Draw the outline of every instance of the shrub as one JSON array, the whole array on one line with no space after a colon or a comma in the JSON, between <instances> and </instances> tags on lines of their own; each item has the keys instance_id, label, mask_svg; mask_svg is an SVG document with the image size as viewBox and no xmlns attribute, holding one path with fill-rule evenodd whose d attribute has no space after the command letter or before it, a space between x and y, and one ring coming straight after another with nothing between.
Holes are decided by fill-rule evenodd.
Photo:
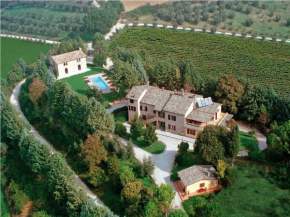
<instances>
[{"instance_id":1,"label":"shrub","mask_svg":"<svg viewBox=\"0 0 290 217\"><path fill-rule=\"evenodd\" d=\"M253 24L253 20L250 18L246 20L245 25L249 27L250 26Z\"/></svg>"},{"instance_id":2,"label":"shrub","mask_svg":"<svg viewBox=\"0 0 290 217\"><path fill-rule=\"evenodd\" d=\"M117 122L115 126L115 134L121 137L125 136L127 133L126 127L120 122Z\"/></svg>"},{"instance_id":3,"label":"shrub","mask_svg":"<svg viewBox=\"0 0 290 217\"><path fill-rule=\"evenodd\" d=\"M211 33L215 33L217 29L215 28L217 27L211 27L210 29Z\"/></svg>"}]
</instances>

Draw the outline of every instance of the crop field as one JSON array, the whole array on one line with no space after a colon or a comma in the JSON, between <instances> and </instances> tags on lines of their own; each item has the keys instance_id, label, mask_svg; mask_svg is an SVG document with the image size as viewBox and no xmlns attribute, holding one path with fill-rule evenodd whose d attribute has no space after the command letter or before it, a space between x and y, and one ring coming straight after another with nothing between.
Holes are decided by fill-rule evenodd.
<instances>
[{"instance_id":1,"label":"crop field","mask_svg":"<svg viewBox=\"0 0 290 217\"><path fill-rule=\"evenodd\" d=\"M87 11L91 8L85 4L81 5L77 4L77 5L72 4L69 8L65 7L69 4L54 3L56 4L48 4L43 7L38 7L33 5L29 6L21 6L13 8L5 9L2 13L1 17L2 21L1 25L3 33L7 33L19 35L30 36L41 38L57 40L65 39L72 32L81 36L85 40L91 40L93 35L84 30L82 26L83 22L82 20Z\"/></svg>"},{"instance_id":2,"label":"crop field","mask_svg":"<svg viewBox=\"0 0 290 217\"><path fill-rule=\"evenodd\" d=\"M204 27L208 29L214 26L219 31L242 33L244 31L250 35L254 33L271 37L276 34L278 38L286 39L290 39L290 28L286 24L288 19L290 19L290 1L245 1L241 2L235 1L226 1L221 5L213 1L212 2L202 3L193 1L182 8L183 3L176 3L168 2L164 3L160 6L153 6L145 8L142 6L126 13L126 18L129 22L136 21L143 23L151 23L155 22L161 24L171 25L177 21L179 26L197 28L201 29ZM219 13L226 17L217 22L216 14L220 14ZM246 23L248 19L252 19L252 24L248 25ZM207 14L207 19L202 18L204 13ZM182 16L178 16L180 9L182 12ZM187 18L189 17L194 17L194 19ZM228 14L234 14L232 17ZM190 6L190 10L186 9Z\"/></svg>"},{"instance_id":3,"label":"crop field","mask_svg":"<svg viewBox=\"0 0 290 217\"><path fill-rule=\"evenodd\" d=\"M271 85L279 95L285 97L290 94L290 45L250 39L204 33L200 33L185 31L138 27L133 28L126 28L120 32L110 45L111 50L118 46L135 49L139 51L147 51L152 57L162 59L173 58L179 61L189 59L193 61L198 68L200 73L206 76L218 77L225 74L233 74L240 78L248 79L254 84L263 86L267 85Z\"/></svg>"},{"instance_id":4,"label":"crop field","mask_svg":"<svg viewBox=\"0 0 290 217\"><path fill-rule=\"evenodd\" d=\"M42 44L16 39L1 37L1 78L6 78L8 73L12 68L12 64L17 62L19 58L23 58L24 61L28 64L30 64L36 61L40 53L42 52L46 54L48 51L50 47L50 45L46 44Z\"/></svg>"},{"instance_id":5,"label":"crop field","mask_svg":"<svg viewBox=\"0 0 290 217\"><path fill-rule=\"evenodd\" d=\"M128 12L133 10L139 7L147 4L148 2L151 5L161 4L169 0L151 0L147 1L133 0L121 0L121 2L123 2L125 10L125 12Z\"/></svg>"}]
</instances>

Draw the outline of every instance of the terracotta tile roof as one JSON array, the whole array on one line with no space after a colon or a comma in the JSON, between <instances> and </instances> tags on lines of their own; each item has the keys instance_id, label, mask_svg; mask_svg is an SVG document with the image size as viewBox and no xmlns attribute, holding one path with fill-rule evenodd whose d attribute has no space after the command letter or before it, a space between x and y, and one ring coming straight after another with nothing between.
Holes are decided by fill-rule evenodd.
<instances>
[{"instance_id":1,"label":"terracotta tile roof","mask_svg":"<svg viewBox=\"0 0 290 217\"><path fill-rule=\"evenodd\" d=\"M186 122L185 126L186 128L199 131L203 131L204 129L204 127L190 124L188 124Z\"/></svg>"},{"instance_id":2,"label":"terracotta tile roof","mask_svg":"<svg viewBox=\"0 0 290 217\"><path fill-rule=\"evenodd\" d=\"M201 107L196 109L196 110L208 113L214 113L216 112L218 107L223 104L213 102L213 104Z\"/></svg>"},{"instance_id":3,"label":"terracotta tile roof","mask_svg":"<svg viewBox=\"0 0 290 217\"><path fill-rule=\"evenodd\" d=\"M185 118L190 119L195 121L204 122L202 123L207 123L211 121L214 117L214 113L206 113L198 110L194 110Z\"/></svg>"},{"instance_id":4,"label":"terracotta tile roof","mask_svg":"<svg viewBox=\"0 0 290 217\"><path fill-rule=\"evenodd\" d=\"M184 95L174 93L176 94L172 94L166 105L164 106L163 110L165 111L183 115L185 115L189 108L194 102L195 104L195 95L186 93Z\"/></svg>"},{"instance_id":5,"label":"terracotta tile roof","mask_svg":"<svg viewBox=\"0 0 290 217\"><path fill-rule=\"evenodd\" d=\"M154 105L154 110L161 111L167 102L170 97L173 91L163 90L157 87L154 87L150 86L150 87L143 98L142 97L141 103L145 103L147 104Z\"/></svg>"},{"instance_id":6,"label":"terracotta tile roof","mask_svg":"<svg viewBox=\"0 0 290 217\"><path fill-rule=\"evenodd\" d=\"M127 93L126 98L132 99L134 100L138 100L140 96L141 96L143 92L149 88L147 85L143 85L139 86L136 86L132 87L128 94Z\"/></svg>"},{"instance_id":7,"label":"terracotta tile roof","mask_svg":"<svg viewBox=\"0 0 290 217\"><path fill-rule=\"evenodd\" d=\"M55 61L56 64L59 64L72 61L75 60L83 58L86 58L87 55L80 49L78 50L66 53L53 56L50 57Z\"/></svg>"},{"instance_id":8,"label":"terracotta tile roof","mask_svg":"<svg viewBox=\"0 0 290 217\"><path fill-rule=\"evenodd\" d=\"M194 166L187 168L178 172L178 175L185 187L193 184L202 180L211 180L215 179L214 172L216 171L214 167L211 165L194 165Z\"/></svg>"}]
</instances>

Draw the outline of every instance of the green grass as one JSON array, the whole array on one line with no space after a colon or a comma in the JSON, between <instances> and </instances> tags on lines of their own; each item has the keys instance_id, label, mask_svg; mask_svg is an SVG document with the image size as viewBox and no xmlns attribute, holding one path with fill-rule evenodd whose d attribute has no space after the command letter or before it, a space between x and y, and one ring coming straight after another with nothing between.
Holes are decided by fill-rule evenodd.
<instances>
[{"instance_id":1,"label":"green grass","mask_svg":"<svg viewBox=\"0 0 290 217\"><path fill-rule=\"evenodd\" d=\"M28 64L30 64L34 62L38 59L39 54L42 52L46 54L50 48L50 45L44 44L40 44L33 42L32 42L16 39L1 37L1 78L7 78L7 75L12 68L12 63L17 63L19 58L21 58Z\"/></svg>"},{"instance_id":2,"label":"green grass","mask_svg":"<svg viewBox=\"0 0 290 217\"><path fill-rule=\"evenodd\" d=\"M126 106L123 107L115 110L111 113L114 115L115 122L119 122L123 123L127 121L128 121L128 107Z\"/></svg>"},{"instance_id":3,"label":"green grass","mask_svg":"<svg viewBox=\"0 0 290 217\"><path fill-rule=\"evenodd\" d=\"M1 185L0 193L1 205L1 209L0 216L5 217L9 217L10 215L6 199L4 193L2 186Z\"/></svg>"},{"instance_id":4,"label":"green grass","mask_svg":"<svg viewBox=\"0 0 290 217\"><path fill-rule=\"evenodd\" d=\"M135 49L138 51L144 51L154 58L159 59L165 59L172 58L178 61L191 59L203 77L209 76L217 78L225 74L235 74L238 78L249 79L255 85L260 85L262 86L271 85L280 96L286 97L290 94L290 89L284 88L289 86L290 75L289 71L290 59L290 45L265 41L248 39L236 37L186 31L180 31L164 29L140 27L135 27L123 29L112 42L109 47L112 51L118 46Z\"/></svg>"},{"instance_id":5,"label":"green grass","mask_svg":"<svg viewBox=\"0 0 290 217\"><path fill-rule=\"evenodd\" d=\"M246 147L248 147L252 146L257 145L258 142L257 139L253 136L245 132L240 132L240 139L241 143L240 146L240 150L246 150Z\"/></svg>"},{"instance_id":6,"label":"green grass","mask_svg":"<svg viewBox=\"0 0 290 217\"><path fill-rule=\"evenodd\" d=\"M86 76L97 74L102 73L100 72L105 72L112 81L114 81L112 73L102 68L97 67L93 67L89 66L89 67L91 70L91 71L66 78L60 80L66 82L79 94L85 95L87 90L91 88L84 81L83 77ZM109 107L109 103L115 100L119 99L119 95L117 91L115 91L110 93L104 94L102 94L105 100L103 104L106 108Z\"/></svg>"},{"instance_id":7,"label":"green grass","mask_svg":"<svg viewBox=\"0 0 290 217\"><path fill-rule=\"evenodd\" d=\"M133 143L134 144L148 152L154 154L160 154L164 151L166 147L165 144L159 141L155 142L152 144L148 146L146 142L145 142L143 137L136 138L130 134L127 134L125 137L125 139L130 140L130 138Z\"/></svg>"},{"instance_id":8,"label":"green grass","mask_svg":"<svg viewBox=\"0 0 290 217\"><path fill-rule=\"evenodd\" d=\"M264 177L263 172L257 169L250 166L241 166L237 164L233 169L234 183L230 186L225 189L222 189L221 192L214 196L210 201L210 203L215 203L220 206L221 216L230 217L245 216L249 217L268 216L289 216L290 210L289 204L290 196L289 190L285 189L285 190L280 189L275 183L271 183L266 179Z\"/></svg>"}]
</instances>

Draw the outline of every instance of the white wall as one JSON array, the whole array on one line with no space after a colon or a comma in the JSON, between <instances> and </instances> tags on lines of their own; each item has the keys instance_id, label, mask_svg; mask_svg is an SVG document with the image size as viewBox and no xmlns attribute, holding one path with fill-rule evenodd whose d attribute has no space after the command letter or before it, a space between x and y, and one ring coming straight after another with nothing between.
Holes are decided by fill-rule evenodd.
<instances>
[{"instance_id":1,"label":"white wall","mask_svg":"<svg viewBox=\"0 0 290 217\"><path fill-rule=\"evenodd\" d=\"M58 77L57 79L61 79L67 77L68 77L82 73L83 73L89 70L87 67L86 62L86 58L81 58L79 63L77 60L76 60L68 62L67 61L67 65L62 64L58 64L58 68L57 66L59 76ZM66 75L65 71L66 67L68 69L68 73ZM78 70L78 65L81 65L81 70Z\"/></svg>"}]
</instances>

